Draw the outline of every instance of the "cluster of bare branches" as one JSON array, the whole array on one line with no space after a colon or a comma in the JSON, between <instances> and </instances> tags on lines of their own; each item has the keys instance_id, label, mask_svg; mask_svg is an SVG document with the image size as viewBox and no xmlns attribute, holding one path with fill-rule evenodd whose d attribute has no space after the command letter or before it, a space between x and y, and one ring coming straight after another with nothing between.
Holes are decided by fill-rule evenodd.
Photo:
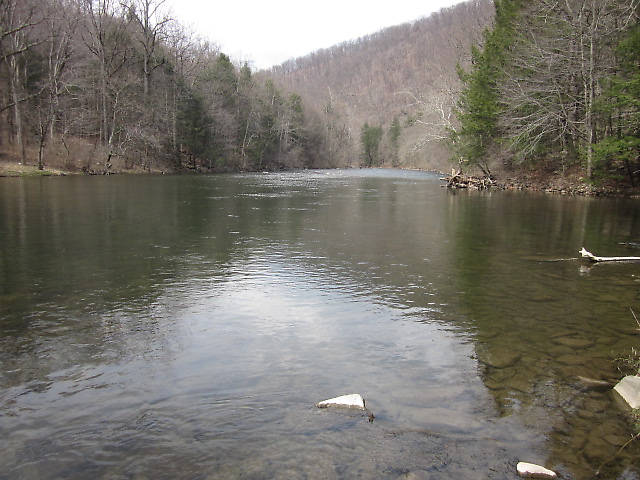
<instances>
[{"instance_id":1,"label":"cluster of bare branches","mask_svg":"<svg viewBox=\"0 0 640 480\"><path fill-rule=\"evenodd\" d=\"M603 78L611 74L615 68L614 48L621 33L628 29L630 23L637 21L638 1L600 0L539 0L530 4L524 9L514 30L518 32L500 88L500 93L504 108L501 120L501 128L513 149L524 160L540 152L541 147L552 145L561 153L562 161L576 157L578 151L583 151L586 159L586 174L590 177L593 165L593 147L603 126L598 124L595 103L600 91Z\"/></svg>"},{"instance_id":2,"label":"cluster of bare branches","mask_svg":"<svg viewBox=\"0 0 640 480\"><path fill-rule=\"evenodd\" d=\"M425 147L428 143L435 141L447 141L450 136L450 132L456 129L456 121L454 112L459 91L459 84L456 87L450 86L450 80L445 78L440 81L439 87L433 87L429 94L406 91L398 92L398 95L404 96L409 101L405 104L419 112L415 121L418 124L423 128L423 134L420 140L412 146L414 151L418 151Z\"/></svg>"}]
</instances>

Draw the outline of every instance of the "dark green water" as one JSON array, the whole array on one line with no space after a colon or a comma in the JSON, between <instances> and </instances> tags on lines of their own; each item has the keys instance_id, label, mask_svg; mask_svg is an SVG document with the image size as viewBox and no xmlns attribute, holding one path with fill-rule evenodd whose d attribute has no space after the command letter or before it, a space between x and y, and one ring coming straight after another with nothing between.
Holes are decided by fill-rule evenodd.
<instances>
[{"instance_id":1,"label":"dark green water","mask_svg":"<svg viewBox=\"0 0 640 480\"><path fill-rule=\"evenodd\" d=\"M600 255L639 255L619 243L640 241L640 201L590 199L502 192L489 194L446 192L434 176L422 173L373 170L196 177L138 177L1 179L0 191L0 478L249 478L423 478L444 479L517 478L514 465L520 460L547 465L566 478L586 479L631 436L628 414L611 392L588 390L577 376L612 380L619 375L611 361L640 343L629 306L640 312L640 264L588 265L576 260L548 261L575 257L582 246ZM316 401L352 392L361 392L377 419L372 423L359 414L315 409ZM640 479L640 447L636 443L605 468L602 478Z\"/></svg>"}]
</instances>

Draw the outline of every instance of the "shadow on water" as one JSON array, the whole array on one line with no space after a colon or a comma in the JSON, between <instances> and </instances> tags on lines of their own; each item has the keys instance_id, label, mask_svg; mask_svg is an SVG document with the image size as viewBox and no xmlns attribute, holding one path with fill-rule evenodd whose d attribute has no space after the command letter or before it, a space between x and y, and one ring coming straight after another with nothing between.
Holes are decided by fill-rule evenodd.
<instances>
[{"instance_id":1,"label":"shadow on water","mask_svg":"<svg viewBox=\"0 0 640 480\"><path fill-rule=\"evenodd\" d=\"M610 391L589 390L577 377L612 380L619 376L610 359L627 352L639 340L627 307L640 305L640 275L637 265L608 265L588 270L578 261L545 261L575 257L581 245L604 255L628 254L620 243L639 240L640 214L637 201L570 198L516 193L452 194L440 189L435 176L406 172L334 172L186 177L11 179L0 184L0 371L0 435L10 439L0 458L9 475L27 478L104 476L248 478L401 478L412 471L433 478L510 478L518 459L550 465L567 478L587 478L631 435L628 418ZM364 394L377 417L372 425L360 416L314 410L314 401L354 390ZM602 478L638 478L639 445L632 446L609 466Z\"/></svg>"}]
</instances>

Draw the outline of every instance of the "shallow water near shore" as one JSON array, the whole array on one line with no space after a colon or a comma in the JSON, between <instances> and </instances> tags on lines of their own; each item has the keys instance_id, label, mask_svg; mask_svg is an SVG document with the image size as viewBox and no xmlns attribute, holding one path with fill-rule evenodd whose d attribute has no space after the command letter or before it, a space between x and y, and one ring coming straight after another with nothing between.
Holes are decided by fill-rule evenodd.
<instances>
[{"instance_id":1,"label":"shallow water near shore","mask_svg":"<svg viewBox=\"0 0 640 480\"><path fill-rule=\"evenodd\" d=\"M392 170L339 170L284 173L205 176L16 178L0 180L0 439L0 478L404 478L410 473L436 479L517 478L514 467L519 460L546 465L566 478L589 479L632 435L628 412L610 390L589 389L578 376L610 381L620 377L612 361L640 343L630 307L640 312L640 264L589 265L575 258L582 245L597 255L638 255L638 250L622 245L640 240L640 204L639 200L578 198L518 192L447 192L433 174ZM603 469L602 478L640 479L640 446L636 441ZM372 424L361 413L316 409L316 401L349 393L361 393L376 417Z\"/></svg>"}]
</instances>

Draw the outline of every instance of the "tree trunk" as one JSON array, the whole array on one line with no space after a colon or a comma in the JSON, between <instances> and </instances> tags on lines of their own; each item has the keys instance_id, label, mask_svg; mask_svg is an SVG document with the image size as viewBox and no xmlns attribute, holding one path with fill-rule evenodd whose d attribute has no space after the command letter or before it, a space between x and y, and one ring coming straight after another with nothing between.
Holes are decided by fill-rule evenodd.
<instances>
[{"instance_id":1,"label":"tree trunk","mask_svg":"<svg viewBox=\"0 0 640 480\"><path fill-rule=\"evenodd\" d=\"M243 140L241 150L241 157L242 169L246 169L247 165L246 164L246 148L248 145L247 141L248 137L249 125L252 112L251 111L247 118Z\"/></svg>"},{"instance_id":2,"label":"tree trunk","mask_svg":"<svg viewBox=\"0 0 640 480\"><path fill-rule=\"evenodd\" d=\"M43 152L45 147L47 131L48 130L47 126L43 126L41 127L40 138L38 156L38 169L42 171L44 169Z\"/></svg>"},{"instance_id":3,"label":"tree trunk","mask_svg":"<svg viewBox=\"0 0 640 480\"><path fill-rule=\"evenodd\" d=\"M177 111L178 107L177 105L178 87L176 78L174 72L173 79L173 100L172 123L172 147L174 152L177 152Z\"/></svg>"},{"instance_id":4,"label":"tree trunk","mask_svg":"<svg viewBox=\"0 0 640 480\"><path fill-rule=\"evenodd\" d=\"M101 86L102 128L102 137L103 145L108 146L110 137L109 134L107 112L107 84L105 63L104 56L101 60Z\"/></svg>"},{"instance_id":5,"label":"tree trunk","mask_svg":"<svg viewBox=\"0 0 640 480\"><path fill-rule=\"evenodd\" d=\"M15 129L15 142L18 146L20 150L20 158L22 163L26 165L26 153L23 132L23 127L21 110L18 92L19 74L16 58L14 57L7 62L7 66L9 67L9 78L10 90L13 104Z\"/></svg>"},{"instance_id":6,"label":"tree trunk","mask_svg":"<svg viewBox=\"0 0 640 480\"><path fill-rule=\"evenodd\" d=\"M143 92L145 104L146 104L148 100L149 86L150 71L149 70L149 59L146 53L142 56L144 57L143 62L144 77L143 82Z\"/></svg>"},{"instance_id":7,"label":"tree trunk","mask_svg":"<svg viewBox=\"0 0 640 480\"><path fill-rule=\"evenodd\" d=\"M587 177L591 179L593 162L593 148L595 129L593 116L594 94L595 84L594 73L595 69L594 58L594 46L597 23L597 14L595 4L596 0L591 0L591 23L589 33L589 57L587 102L586 107L586 115L585 122L588 134L587 157Z\"/></svg>"}]
</instances>

